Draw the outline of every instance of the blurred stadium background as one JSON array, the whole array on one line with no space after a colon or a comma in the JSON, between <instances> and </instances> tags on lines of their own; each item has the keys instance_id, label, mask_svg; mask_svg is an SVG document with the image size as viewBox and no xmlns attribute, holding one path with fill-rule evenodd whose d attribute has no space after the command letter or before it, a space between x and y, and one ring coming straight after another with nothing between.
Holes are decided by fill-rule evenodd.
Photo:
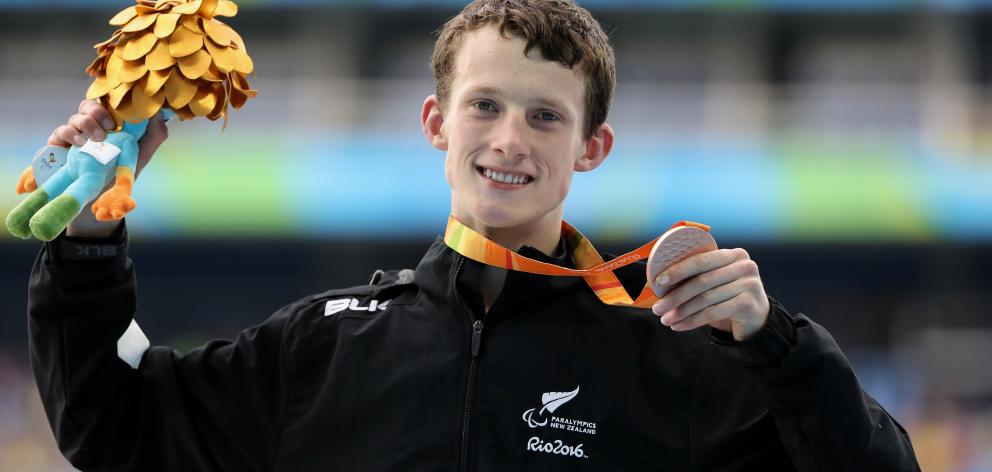
<instances>
[{"instance_id":1,"label":"blurred stadium background","mask_svg":"<svg viewBox=\"0 0 992 472\"><path fill-rule=\"evenodd\" d=\"M588 0L583 2L609 30L617 52L619 84L610 120L619 134L614 154L600 170L577 176L565 215L604 249L617 253L646 241L680 218L707 222L723 246L745 246L760 264L769 293L828 327L850 358L865 387L909 430L924 471L992 471L992 295L992 0ZM243 34L256 65L259 97L234 113L227 131L206 120L170 125L171 136L137 186L138 209L128 220L140 282L140 322L152 341L186 350L214 336L232 336L296 297L334 287L365 283L375 268L413 267L447 220L448 198L440 154L424 142L417 123L420 103L434 89L428 65L435 30L463 4L458 1L379 0L375 1L245 0L232 24ZM0 185L0 213L5 215L19 199L12 191L18 174L53 129L74 112L90 81L82 71L95 55L90 47L113 32L106 20L130 3L124 0L0 0ZM25 286L38 243L18 241L0 231L0 298L0 471L72 471L58 453L39 404L26 353Z\"/></svg>"}]
</instances>

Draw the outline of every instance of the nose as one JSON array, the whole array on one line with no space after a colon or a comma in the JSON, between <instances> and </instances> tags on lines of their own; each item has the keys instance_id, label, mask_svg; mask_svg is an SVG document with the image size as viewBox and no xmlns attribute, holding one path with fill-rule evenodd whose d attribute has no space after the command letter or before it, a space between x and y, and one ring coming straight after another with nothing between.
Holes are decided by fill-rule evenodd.
<instances>
[{"instance_id":1,"label":"nose","mask_svg":"<svg viewBox=\"0 0 992 472\"><path fill-rule=\"evenodd\" d=\"M531 154L531 149L527 139L528 127L528 123L526 119L523 115L515 115L507 112L494 131L493 138L491 142L491 149L495 152L502 155L507 158L517 160L526 158Z\"/></svg>"}]
</instances>

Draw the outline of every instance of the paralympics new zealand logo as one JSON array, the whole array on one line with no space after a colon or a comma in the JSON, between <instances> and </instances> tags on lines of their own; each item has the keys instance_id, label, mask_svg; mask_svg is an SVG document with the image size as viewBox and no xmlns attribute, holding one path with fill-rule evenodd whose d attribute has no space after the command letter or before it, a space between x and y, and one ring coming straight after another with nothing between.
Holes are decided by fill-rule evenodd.
<instances>
[{"instance_id":1,"label":"paralympics new zealand logo","mask_svg":"<svg viewBox=\"0 0 992 472\"><path fill-rule=\"evenodd\" d=\"M572 400L578 395L580 389L578 385L574 390L567 392L548 392L541 395L542 406L540 410L533 408L526 410L522 416L523 421L527 423L530 428L547 427L593 435L596 435L596 423L552 415L558 408ZM548 415L544 416L546 411Z\"/></svg>"}]
</instances>

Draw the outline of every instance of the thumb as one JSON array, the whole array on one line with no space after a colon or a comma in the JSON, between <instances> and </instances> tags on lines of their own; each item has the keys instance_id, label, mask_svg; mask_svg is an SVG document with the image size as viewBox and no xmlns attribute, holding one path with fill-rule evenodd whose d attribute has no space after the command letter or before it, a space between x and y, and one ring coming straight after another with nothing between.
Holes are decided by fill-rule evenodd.
<instances>
[{"instance_id":1,"label":"thumb","mask_svg":"<svg viewBox=\"0 0 992 472\"><path fill-rule=\"evenodd\" d=\"M152 157L159 147L168 138L168 130L160 112L149 120L145 134L138 142L139 148L138 159L136 169L136 174L140 174L142 170L150 161Z\"/></svg>"}]
</instances>

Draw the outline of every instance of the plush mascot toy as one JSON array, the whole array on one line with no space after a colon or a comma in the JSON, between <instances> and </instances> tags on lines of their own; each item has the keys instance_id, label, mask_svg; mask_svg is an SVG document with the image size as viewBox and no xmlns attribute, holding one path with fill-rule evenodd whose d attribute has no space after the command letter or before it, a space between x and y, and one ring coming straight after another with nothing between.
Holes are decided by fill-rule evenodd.
<instances>
[{"instance_id":1,"label":"plush mascot toy","mask_svg":"<svg viewBox=\"0 0 992 472\"><path fill-rule=\"evenodd\" d=\"M138 142L144 134L150 118L161 112L165 120L177 115L182 121L205 115L212 121L223 117L226 128L228 105L238 108L258 93L250 88L247 76L254 68L242 39L234 30L217 20L215 16L234 17L238 6L227 0L136 0L137 4L122 11L110 20L110 24L121 27L107 41L94 45L99 57L85 70L95 78L85 98L99 100L115 119L117 127L103 142L89 141L82 146L71 146L63 163L56 159L57 152L42 148L33 165L21 173L16 189L18 194L32 192L5 219L10 234L26 239L33 235L41 240L51 241L81 212L82 206L96 198L91 208L98 221L119 220L137 206L131 196L138 153ZM44 169L55 170L54 174L43 181ZM102 190L112 181L114 185L100 195Z\"/></svg>"}]
</instances>

